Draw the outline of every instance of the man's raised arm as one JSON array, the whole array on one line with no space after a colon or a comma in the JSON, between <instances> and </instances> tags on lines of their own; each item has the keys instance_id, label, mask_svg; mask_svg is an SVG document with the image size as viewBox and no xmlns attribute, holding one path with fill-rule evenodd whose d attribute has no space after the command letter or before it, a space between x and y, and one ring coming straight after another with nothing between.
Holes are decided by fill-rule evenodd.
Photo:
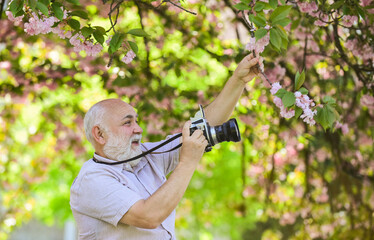
<instances>
[{"instance_id":1,"label":"man's raised arm","mask_svg":"<svg viewBox=\"0 0 374 240\"><path fill-rule=\"evenodd\" d=\"M259 76L259 70L257 66L259 62L258 58L253 57L253 54L249 54L244 58L242 60L238 65L232 76L230 78L225 85L223 89L213 102L204 108L205 115L207 120L211 126L215 126L220 125L229 119L241 95L246 84L254 78L254 77Z\"/></svg>"}]
</instances>

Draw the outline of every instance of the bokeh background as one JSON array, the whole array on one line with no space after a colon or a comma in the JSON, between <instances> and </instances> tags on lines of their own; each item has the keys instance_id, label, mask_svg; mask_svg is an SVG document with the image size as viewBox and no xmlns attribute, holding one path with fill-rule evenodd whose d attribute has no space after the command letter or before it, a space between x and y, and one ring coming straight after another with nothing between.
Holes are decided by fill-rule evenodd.
<instances>
[{"instance_id":1,"label":"bokeh background","mask_svg":"<svg viewBox=\"0 0 374 240\"><path fill-rule=\"evenodd\" d=\"M74 52L68 40L62 40L54 34L31 36L25 34L22 23L17 26L2 13L0 23L0 239L71 239L75 239L75 227L69 204L69 189L82 164L92 156L93 149L85 138L83 128L84 115L91 105L104 98L120 98L137 108L144 141L157 141L180 130L184 122L198 110L198 104L207 104L217 95L241 59L249 53L244 49L250 38L248 29L234 5L239 1L221 0L191 0L182 3L183 7L197 13L193 15L165 3L145 1L124 2L117 26L122 31L142 27L151 37L145 38L127 36L139 45L139 52L133 62L127 65L120 61L123 55L116 56L111 66L107 67L109 57L106 48L97 58ZM343 26L339 17L322 27L315 24L316 19L303 12L294 1L289 19L287 50L277 51L269 45L263 52L265 71L271 82L279 81L287 88L292 89L296 71L306 70L305 86L317 104L322 104L323 96L331 96L336 100L337 122L327 131L321 125L309 126L300 119L285 119L280 117L267 83L260 79L251 81L246 87L233 116L238 119L242 138L241 143L222 143L204 156L177 211L176 228L179 239L374 239L374 160L373 139L374 135L373 24L373 1L316 1L320 9L328 13L328 6L338 2L335 9L339 14L357 14L359 20L350 27ZM109 28L108 5L96 0L79 1L89 14L91 23ZM55 234L50 235L44 226L53 227ZM352 47L345 44L354 38L357 43ZM33 238L30 232L39 232L39 237Z\"/></svg>"}]
</instances>

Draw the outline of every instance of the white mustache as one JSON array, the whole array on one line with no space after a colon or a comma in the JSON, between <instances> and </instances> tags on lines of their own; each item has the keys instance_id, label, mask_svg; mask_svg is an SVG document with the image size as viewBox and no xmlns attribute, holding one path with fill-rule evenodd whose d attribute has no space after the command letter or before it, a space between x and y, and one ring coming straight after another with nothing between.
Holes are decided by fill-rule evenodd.
<instances>
[{"instance_id":1,"label":"white mustache","mask_svg":"<svg viewBox=\"0 0 374 240\"><path fill-rule=\"evenodd\" d=\"M137 134L139 135L135 135L130 138L130 142L137 141L139 141L140 143L142 136L141 134Z\"/></svg>"}]
</instances>

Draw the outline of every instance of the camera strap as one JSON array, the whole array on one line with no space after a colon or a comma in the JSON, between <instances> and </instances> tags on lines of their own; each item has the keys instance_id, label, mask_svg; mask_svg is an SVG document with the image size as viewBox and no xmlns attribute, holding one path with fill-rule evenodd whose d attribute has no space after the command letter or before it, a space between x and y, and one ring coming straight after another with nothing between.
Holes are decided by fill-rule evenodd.
<instances>
[{"instance_id":1,"label":"camera strap","mask_svg":"<svg viewBox=\"0 0 374 240\"><path fill-rule=\"evenodd\" d=\"M160 154L170 152L175 150L182 146L182 143L179 144L175 147L169 150L162 152L153 152L156 150L169 143L182 136L182 133L180 133L176 135L167 140L162 143L143 153L129 159L116 162L106 162L97 160L93 155L93 158L92 158L94 162L102 164L110 165L114 165L121 164L132 161L145 156L152 153L153 154Z\"/></svg>"}]
</instances>

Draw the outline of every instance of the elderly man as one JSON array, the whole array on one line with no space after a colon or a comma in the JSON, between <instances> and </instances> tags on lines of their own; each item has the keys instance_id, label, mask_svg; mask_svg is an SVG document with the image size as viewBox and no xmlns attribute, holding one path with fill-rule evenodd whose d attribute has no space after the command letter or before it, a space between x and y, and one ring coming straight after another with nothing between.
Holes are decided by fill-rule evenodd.
<instances>
[{"instance_id":1,"label":"elderly man","mask_svg":"<svg viewBox=\"0 0 374 240\"><path fill-rule=\"evenodd\" d=\"M194 172L204 152L207 142L201 130L197 130L190 136L190 120L184 125L181 139L170 142L156 152L164 152L160 154L149 154L136 160L116 165L110 165L104 164L125 160L138 155L150 149L160 143L140 143L142 131L137 122L138 115L130 105L118 99L108 99L97 103L89 109L84 120L84 125L87 139L91 142L95 150L93 158L84 163L80 172L72 185L70 201L72 211L78 227L79 239L142 239L157 240L176 239L174 230L175 208L182 198ZM246 83L258 75L258 59L249 54L239 64L233 75L215 100L204 109L207 121L213 126L220 125L229 118L241 94ZM178 150L168 152L166 151L172 149L182 141L182 147ZM170 176L165 178L170 172Z\"/></svg>"}]
</instances>

